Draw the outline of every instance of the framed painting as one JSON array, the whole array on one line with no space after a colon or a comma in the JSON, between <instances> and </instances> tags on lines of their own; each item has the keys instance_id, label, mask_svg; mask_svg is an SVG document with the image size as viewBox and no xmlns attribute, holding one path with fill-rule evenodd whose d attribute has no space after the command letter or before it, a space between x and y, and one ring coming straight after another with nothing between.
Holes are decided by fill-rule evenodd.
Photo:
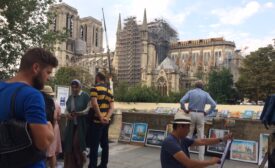
<instances>
[{"instance_id":1,"label":"framed painting","mask_svg":"<svg viewBox=\"0 0 275 168\"><path fill-rule=\"evenodd\" d=\"M269 134L260 134L259 147L259 160L258 164L259 166L262 162L265 156L265 154L268 150L268 142ZM268 163L267 164L266 162L265 167L268 167Z\"/></svg>"},{"instance_id":2,"label":"framed painting","mask_svg":"<svg viewBox=\"0 0 275 168\"><path fill-rule=\"evenodd\" d=\"M145 141L147 131L148 125L147 123L134 123L133 133L132 134L131 141L133 142L137 142L144 143Z\"/></svg>"},{"instance_id":3,"label":"framed painting","mask_svg":"<svg viewBox=\"0 0 275 168\"><path fill-rule=\"evenodd\" d=\"M230 159L233 160L243 161L245 162L258 163L258 142L254 141L240 140L234 139L231 146L230 155Z\"/></svg>"},{"instance_id":4,"label":"framed painting","mask_svg":"<svg viewBox=\"0 0 275 168\"><path fill-rule=\"evenodd\" d=\"M162 130L160 130L148 129L146 141L146 146L161 147L162 143L164 140L166 136L166 131Z\"/></svg>"},{"instance_id":5,"label":"framed painting","mask_svg":"<svg viewBox=\"0 0 275 168\"><path fill-rule=\"evenodd\" d=\"M221 143L213 145L208 145L207 147L207 151L213 153L223 154L226 146L226 142L221 142ZM228 134L229 132L229 130L217 129L212 129L212 127L209 131L209 138L221 138Z\"/></svg>"},{"instance_id":6,"label":"framed painting","mask_svg":"<svg viewBox=\"0 0 275 168\"><path fill-rule=\"evenodd\" d=\"M118 141L119 139L119 141L130 142L133 130L133 124L131 123L122 122L121 130L120 133Z\"/></svg>"}]
</instances>

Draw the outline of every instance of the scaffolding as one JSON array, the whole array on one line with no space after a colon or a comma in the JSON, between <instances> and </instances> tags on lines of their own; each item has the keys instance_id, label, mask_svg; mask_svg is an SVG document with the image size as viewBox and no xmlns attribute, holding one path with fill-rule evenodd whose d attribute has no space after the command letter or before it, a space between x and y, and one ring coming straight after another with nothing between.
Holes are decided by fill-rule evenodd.
<instances>
[{"instance_id":1,"label":"scaffolding","mask_svg":"<svg viewBox=\"0 0 275 168\"><path fill-rule=\"evenodd\" d=\"M141 61L142 47L142 43L140 31L136 21L136 17L130 17L124 20L124 28L119 34L117 41L117 46L116 50L118 58L118 80L120 81L124 81L131 85L134 85L139 83L141 79Z\"/></svg>"},{"instance_id":2,"label":"scaffolding","mask_svg":"<svg viewBox=\"0 0 275 168\"><path fill-rule=\"evenodd\" d=\"M149 23L148 26L149 38L150 42L154 43L156 47L156 51L158 60L158 64L159 64L167 57L170 47L170 43L175 42L178 40L178 34L176 30L170 26L168 22L167 22L163 19L155 19L154 21Z\"/></svg>"}]
</instances>

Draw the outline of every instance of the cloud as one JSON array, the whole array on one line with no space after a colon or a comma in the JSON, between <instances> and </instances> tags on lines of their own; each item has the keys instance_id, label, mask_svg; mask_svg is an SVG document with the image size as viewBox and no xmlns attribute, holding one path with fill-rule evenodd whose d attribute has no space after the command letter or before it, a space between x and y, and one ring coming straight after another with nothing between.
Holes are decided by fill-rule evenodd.
<instances>
[{"instance_id":1,"label":"cloud","mask_svg":"<svg viewBox=\"0 0 275 168\"><path fill-rule=\"evenodd\" d=\"M264 4L264 7L267 8L273 8L274 6L272 2L268 2Z\"/></svg>"},{"instance_id":2,"label":"cloud","mask_svg":"<svg viewBox=\"0 0 275 168\"><path fill-rule=\"evenodd\" d=\"M212 14L218 16L220 23L225 24L233 25L237 25L242 23L247 19L254 15L260 10L261 6L258 2L254 1L250 1L252 2L248 2L244 7L236 7L228 9L216 9L211 11Z\"/></svg>"}]
</instances>

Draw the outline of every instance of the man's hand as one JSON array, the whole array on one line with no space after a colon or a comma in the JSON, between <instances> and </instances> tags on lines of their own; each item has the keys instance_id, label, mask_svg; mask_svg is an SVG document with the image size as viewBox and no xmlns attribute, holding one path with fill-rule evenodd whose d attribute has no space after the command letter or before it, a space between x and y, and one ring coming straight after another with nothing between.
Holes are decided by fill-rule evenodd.
<instances>
[{"instance_id":1,"label":"man's hand","mask_svg":"<svg viewBox=\"0 0 275 168\"><path fill-rule=\"evenodd\" d=\"M65 116L70 120L74 119L73 118L72 114L69 113Z\"/></svg>"},{"instance_id":2,"label":"man's hand","mask_svg":"<svg viewBox=\"0 0 275 168\"><path fill-rule=\"evenodd\" d=\"M110 121L105 118L107 117L100 116L99 119L101 124L108 124L109 122Z\"/></svg>"},{"instance_id":3,"label":"man's hand","mask_svg":"<svg viewBox=\"0 0 275 168\"><path fill-rule=\"evenodd\" d=\"M228 134L223 137L223 141L226 141L230 139L231 141L233 138L232 133L230 133Z\"/></svg>"},{"instance_id":4,"label":"man's hand","mask_svg":"<svg viewBox=\"0 0 275 168\"><path fill-rule=\"evenodd\" d=\"M212 157L210 160L210 163L213 164L213 165L221 162L220 158L216 157Z\"/></svg>"}]
</instances>

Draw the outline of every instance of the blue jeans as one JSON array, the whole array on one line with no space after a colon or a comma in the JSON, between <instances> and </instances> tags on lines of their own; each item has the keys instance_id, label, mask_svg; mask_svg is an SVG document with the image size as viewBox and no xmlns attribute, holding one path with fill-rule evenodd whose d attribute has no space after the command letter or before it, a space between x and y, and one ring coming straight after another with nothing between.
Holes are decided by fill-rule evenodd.
<instances>
[{"instance_id":1,"label":"blue jeans","mask_svg":"<svg viewBox=\"0 0 275 168\"><path fill-rule=\"evenodd\" d=\"M98 149L100 144L102 149L101 162L99 167L102 168L107 168L108 161L109 155L109 151L108 134L109 124L107 125L91 122L89 126L89 129L88 134L90 134L89 142L90 152L89 157L90 161L89 166L88 168L97 168Z\"/></svg>"}]
</instances>

